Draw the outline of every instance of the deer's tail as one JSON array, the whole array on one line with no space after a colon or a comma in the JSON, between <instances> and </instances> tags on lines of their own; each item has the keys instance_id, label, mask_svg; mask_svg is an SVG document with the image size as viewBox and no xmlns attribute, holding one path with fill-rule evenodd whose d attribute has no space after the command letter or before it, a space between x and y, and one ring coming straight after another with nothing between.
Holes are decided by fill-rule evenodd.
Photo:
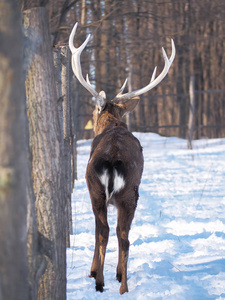
<instances>
[{"instance_id":1,"label":"deer's tail","mask_svg":"<svg viewBox=\"0 0 225 300\"><path fill-rule=\"evenodd\" d=\"M106 161L101 161L101 165L100 170L97 166L96 170L98 174L101 184L104 186L106 198L106 202L108 203L112 197L114 193L116 193L123 189L125 185L126 181L126 174L124 165L122 161L120 160L114 161L116 162L110 163L109 161L105 160ZM100 167L100 162L99 165Z\"/></svg>"}]
</instances>

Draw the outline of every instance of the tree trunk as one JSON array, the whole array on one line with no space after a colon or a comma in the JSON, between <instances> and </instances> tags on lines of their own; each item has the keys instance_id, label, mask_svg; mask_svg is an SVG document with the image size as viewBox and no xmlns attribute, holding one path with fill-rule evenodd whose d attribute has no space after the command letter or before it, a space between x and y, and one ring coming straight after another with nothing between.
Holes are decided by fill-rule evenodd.
<instances>
[{"instance_id":1,"label":"tree trunk","mask_svg":"<svg viewBox=\"0 0 225 300\"><path fill-rule=\"evenodd\" d=\"M24 21L25 33L29 41L29 46L27 56L30 62L26 80L27 108L29 121L30 147L32 155L32 174L36 206L40 252L46 257L47 267L41 279L38 294L38 299L66 299L66 258L65 215L66 204L62 195L63 187L62 164L62 149L60 143L60 129L57 108L57 98L52 54L50 37L48 27L47 13L45 9L41 8L27 10L24 14Z\"/></svg>"},{"instance_id":2,"label":"tree trunk","mask_svg":"<svg viewBox=\"0 0 225 300\"><path fill-rule=\"evenodd\" d=\"M28 278L27 255L27 228L26 230L27 200L26 192L27 178L26 147L25 138L25 93L22 68L23 59L22 42L23 41L20 11L16 0L3 0L0 5L0 93L1 97L0 122L0 299L15 300L13 299L24 300L28 299Z\"/></svg>"}]
</instances>

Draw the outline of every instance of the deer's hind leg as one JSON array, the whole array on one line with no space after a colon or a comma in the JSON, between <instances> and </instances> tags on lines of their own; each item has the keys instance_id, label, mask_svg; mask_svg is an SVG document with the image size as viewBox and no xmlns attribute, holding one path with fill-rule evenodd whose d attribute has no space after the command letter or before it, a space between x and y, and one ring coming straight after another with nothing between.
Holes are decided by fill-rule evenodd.
<instances>
[{"instance_id":1,"label":"deer's hind leg","mask_svg":"<svg viewBox=\"0 0 225 300\"><path fill-rule=\"evenodd\" d=\"M101 292L103 291L104 281L104 277L103 273L105 257L107 242L108 244L109 228L107 220L107 208L105 204L101 206L96 209L96 207L93 201L93 209L95 216L95 248L93 260L90 275L90 277L94 277L96 280L96 291L100 291Z\"/></svg>"},{"instance_id":2,"label":"deer's hind leg","mask_svg":"<svg viewBox=\"0 0 225 300\"><path fill-rule=\"evenodd\" d=\"M120 283L121 281L120 294L121 294L128 292L127 279L127 265L129 253L129 246L130 244L128 238L130 228L132 220L133 220L135 208L130 207L129 209L128 209L123 206L119 206L118 209L118 216L117 233L119 248L119 253L117 271L117 279Z\"/></svg>"}]
</instances>

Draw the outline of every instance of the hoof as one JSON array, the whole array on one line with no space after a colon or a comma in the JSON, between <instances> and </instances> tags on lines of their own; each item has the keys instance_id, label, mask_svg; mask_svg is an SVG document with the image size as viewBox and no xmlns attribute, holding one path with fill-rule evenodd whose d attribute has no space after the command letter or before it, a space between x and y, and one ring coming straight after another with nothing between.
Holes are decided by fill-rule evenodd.
<instances>
[{"instance_id":1,"label":"hoof","mask_svg":"<svg viewBox=\"0 0 225 300\"><path fill-rule=\"evenodd\" d=\"M122 279L122 274L121 273L117 273L116 276L116 278L120 283Z\"/></svg>"},{"instance_id":2,"label":"hoof","mask_svg":"<svg viewBox=\"0 0 225 300\"><path fill-rule=\"evenodd\" d=\"M95 278L96 280L97 272L95 271L90 271L92 272L88 275L89 277L90 278Z\"/></svg>"},{"instance_id":3,"label":"hoof","mask_svg":"<svg viewBox=\"0 0 225 300\"><path fill-rule=\"evenodd\" d=\"M104 289L103 288L104 284L96 284L96 291L103 292Z\"/></svg>"},{"instance_id":4,"label":"hoof","mask_svg":"<svg viewBox=\"0 0 225 300\"><path fill-rule=\"evenodd\" d=\"M128 287L127 286L123 286L121 285L120 289L120 293L121 295L127 292L128 292Z\"/></svg>"}]
</instances>

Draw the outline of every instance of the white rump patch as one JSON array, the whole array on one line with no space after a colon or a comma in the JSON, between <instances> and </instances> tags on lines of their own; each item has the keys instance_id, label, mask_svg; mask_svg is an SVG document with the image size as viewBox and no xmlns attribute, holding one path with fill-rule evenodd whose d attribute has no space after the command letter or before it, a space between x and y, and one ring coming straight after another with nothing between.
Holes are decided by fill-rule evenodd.
<instances>
[{"instance_id":1,"label":"white rump patch","mask_svg":"<svg viewBox=\"0 0 225 300\"><path fill-rule=\"evenodd\" d=\"M107 170L104 170L103 174L100 176L99 177L100 180L102 184L105 188L106 199L108 202L109 198L108 187L109 178Z\"/></svg>"},{"instance_id":2,"label":"white rump patch","mask_svg":"<svg viewBox=\"0 0 225 300\"><path fill-rule=\"evenodd\" d=\"M119 175L118 174L117 170L114 170L114 192L118 192L122 189L124 188L125 184L125 182L123 176Z\"/></svg>"},{"instance_id":3,"label":"white rump patch","mask_svg":"<svg viewBox=\"0 0 225 300\"><path fill-rule=\"evenodd\" d=\"M104 187L105 189L106 198L106 202L108 202L114 193L118 192L125 187L125 182L123 176L117 174L119 173L115 170L114 169L113 177L114 175L113 182L113 189L111 193L109 194L108 188L109 180L109 175L107 170L104 170L103 174L100 176L99 177L100 181Z\"/></svg>"}]
</instances>

